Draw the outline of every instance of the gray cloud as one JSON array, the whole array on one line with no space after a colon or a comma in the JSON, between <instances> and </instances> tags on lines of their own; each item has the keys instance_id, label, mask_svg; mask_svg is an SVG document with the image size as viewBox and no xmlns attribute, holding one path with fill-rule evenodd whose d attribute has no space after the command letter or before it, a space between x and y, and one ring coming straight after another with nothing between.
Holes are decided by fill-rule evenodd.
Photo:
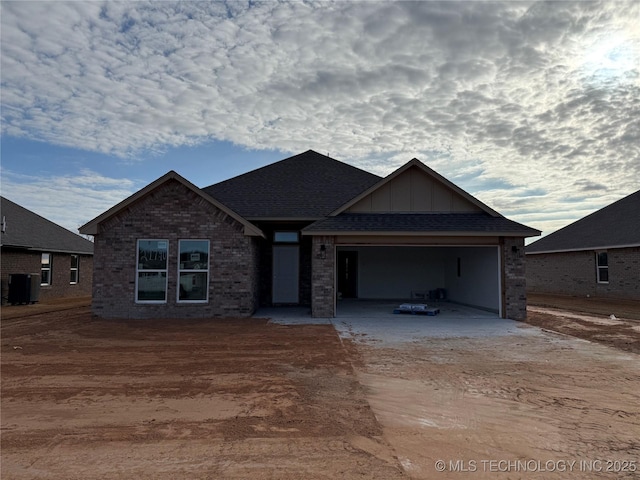
<instances>
[{"instance_id":1,"label":"gray cloud","mask_svg":"<svg viewBox=\"0 0 640 480\"><path fill-rule=\"evenodd\" d=\"M3 169L2 174L3 181L2 188L2 195L19 204L24 206L28 205L30 210L76 233L79 227L112 206L118 203L143 186L130 180L118 178L110 178L86 169L79 172L75 175L45 176L36 174L30 175L19 174Z\"/></svg>"},{"instance_id":2,"label":"gray cloud","mask_svg":"<svg viewBox=\"0 0 640 480\"><path fill-rule=\"evenodd\" d=\"M639 2L396 2L279 3L159 2L2 2L2 133L126 157L214 139L225 140L250 148L296 152L313 148L382 173L416 155L447 176L465 178L464 187L507 214L520 211L521 198L528 198L541 210L559 208L572 189L599 184L623 194L637 189L640 176L639 126L640 110L640 35L637 28ZM478 164L487 180L509 186L491 190L463 174L468 163ZM598 190L600 203L612 198L612 190ZM551 192L544 196L526 196L536 188Z\"/></svg>"}]
</instances>

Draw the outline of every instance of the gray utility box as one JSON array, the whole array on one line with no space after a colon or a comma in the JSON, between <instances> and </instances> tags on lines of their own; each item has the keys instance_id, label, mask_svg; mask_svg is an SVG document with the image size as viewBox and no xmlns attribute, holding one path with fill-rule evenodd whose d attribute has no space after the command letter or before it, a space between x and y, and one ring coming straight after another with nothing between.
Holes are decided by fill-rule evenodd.
<instances>
[{"instance_id":1,"label":"gray utility box","mask_svg":"<svg viewBox=\"0 0 640 480\"><path fill-rule=\"evenodd\" d=\"M40 274L10 274L8 284L8 303L13 305L18 304L25 304L34 303L39 300L40 286Z\"/></svg>"}]
</instances>

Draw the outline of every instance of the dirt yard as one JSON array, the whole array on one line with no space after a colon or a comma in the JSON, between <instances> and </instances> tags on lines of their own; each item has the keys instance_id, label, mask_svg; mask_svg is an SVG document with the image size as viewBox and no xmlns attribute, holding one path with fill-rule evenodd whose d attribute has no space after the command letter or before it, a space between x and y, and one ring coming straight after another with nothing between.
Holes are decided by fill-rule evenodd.
<instances>
[{"instance_id":1,"label":"dirt yard","mask_svg":"<svg viewBox=\"0 0 640 480\"><path fill-rule=\"evenodd\" d=\"M355 377L349 357L332 326L283 326L267 324L267 320L117 322L92 320L87 307L2 321L2 478L57 478L61 479L118 478L227 478L231 479L370 478L389 479L402 478L402 471L382 437L382 432Z\"/></svg>"},{"instance_id":2,"label":"dirt yard","mask_svg":"<svg viewBox=\"0 0 640 480\"><path fill-rule=\"evenodd\" d=\"M269 479L524 478L637 478L640 465L640 362L638 355L551 333L523 324L514 327L519 333L501 336L436 338L420 337L392 346L363 335L340 338L333 325L276 325L265 320L165 321L102 321L91 318L86 305L65 310L41 312L26 310L31 316L2 315L1 475L3 479L200 479Z\"/></svg>"},{"instance_id":3,"label":"dirt yard","mask_svg":"<svg viewBox=\"0 0 640 480\"><path fill-rule=\"evenodd\" d=\"M640 354L640 301L626 300L617 300L597 298L544 295L529 295L528 302L528 314L527 323L549 330L569 335L634 353Z\"/></svg>"}]
</instances>

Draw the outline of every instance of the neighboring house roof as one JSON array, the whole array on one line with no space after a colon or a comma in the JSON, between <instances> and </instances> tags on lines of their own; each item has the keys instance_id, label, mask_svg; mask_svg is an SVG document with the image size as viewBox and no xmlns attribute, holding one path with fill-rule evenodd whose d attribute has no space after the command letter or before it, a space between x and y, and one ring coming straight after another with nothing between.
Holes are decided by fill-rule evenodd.
<instances>
[{"instance_id":1,"label":"neighboring house roof","mask_svg":"<svg viewBox=\"0 0 640 480\"><path fill-rule=\"evenodd\" d=\"M97 217L81 227L80 232L86 234L94 235L98 233L98 225L144 197L168 181L173 180L177 181L181 184L233 218L244 226L244 234L250 236L264 236L263 232L257 227L217 200L213 198L174 171L171 171L166 174Z\"/></svg>"},{"instance_id":2,"label":"neighboring house roof","mask_svg":"<svg viewBox=\"0 0 640 480\"><path fill-rule=\"evenodd\" d=\"M312 220L324 217L379 181L381 177L310 150L303 153L205 188L203 190L249 220L270 219L299 219Z\"/></svg>"},{"instance_id":3,"label":"neighboring house roof","mask_svg":"<svg viewBox=\"0 0 640 480\"><path fill-rule=\"evenodd\" d=\"M4 232L0 234L2 247L11 247L36 251L56 253L93 254L94 245L90 241L3 197L0 197L1 216L6 220L6 227Z\"/></svg>"},{"instance_id":4,"label":"neighboring house roof","mask_svg":"<svg viewBox=\"0 0 640 480\"><path fill-rule=\"evenodd\" d=\"M532 254L587 250L640 246L640 190L615 202L527 246L526 253Z\"/></svg>"},{"instance_id":5,"label":"neighboring house roof","mask_svg":"<svg viewBox=\"0 0 640 480\"><path fill-rule=\"evenodd\" d=\"M500 216L496 217L486 213L350 213L344 213L315 222L302 230L304 235L330 235L350 233L381 235L387 234L430 235L468 235L481 236L485 235L498 236L532 236L539 235L539 231L528 227Z\"/></svg>"}]
</instances>

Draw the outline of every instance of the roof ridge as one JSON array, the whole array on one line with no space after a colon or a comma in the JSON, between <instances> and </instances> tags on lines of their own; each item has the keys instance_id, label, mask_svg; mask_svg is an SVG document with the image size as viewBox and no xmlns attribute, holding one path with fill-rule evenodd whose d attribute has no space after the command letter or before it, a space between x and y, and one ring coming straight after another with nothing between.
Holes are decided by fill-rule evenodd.
<instances>
[{"instance_id":1,"label":"roof ridge","mask_svg":"<svg viewBox=\"0 0 640 480\"><path fill-rule=\"evenodd\" d=\"M304 152L299 153L272 163L270 163L254 169L226 179L204 187L202 187L203 190L223 184L230 181L240 179L249 175L254 174L262 170L279 165L283 163L305 155L311 154L322 157L359 171L364 172L377 177L382 178L375 174L363 169L321 153L311 149L309 149Z\"/></svg>"}]
</instances>

